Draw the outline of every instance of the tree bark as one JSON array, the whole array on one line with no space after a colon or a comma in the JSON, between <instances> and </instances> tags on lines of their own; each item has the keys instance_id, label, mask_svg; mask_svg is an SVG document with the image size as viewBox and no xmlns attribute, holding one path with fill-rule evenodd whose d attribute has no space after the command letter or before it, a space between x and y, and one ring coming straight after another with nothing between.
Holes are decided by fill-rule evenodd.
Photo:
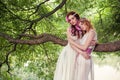
<instances>
[{"instance_id":1,"label":"tree bark","mask_svg":"<svg viewBox=\"0 0 120 80\"><path fill-rule=\"evenodd\" d=\"M37 45L42 44L48 42L53 42L53 44L58 44L62 46L68 45L67 44L67 40L64 40L54 35L45 33L42 34L37 36L28 34L23 34L19 36L25 37L29 37L30 39L29 40L15 39L10 36L9 35L4 33L0 33L0 36L4 38L10 42L11 43L17 44L15 43L20 44L33 45ZM94 50L96 52L111 52L120 51L120 40L117 41L105 43L100 43L96 44L96 46Z\"/></svg>"}]
</instances>

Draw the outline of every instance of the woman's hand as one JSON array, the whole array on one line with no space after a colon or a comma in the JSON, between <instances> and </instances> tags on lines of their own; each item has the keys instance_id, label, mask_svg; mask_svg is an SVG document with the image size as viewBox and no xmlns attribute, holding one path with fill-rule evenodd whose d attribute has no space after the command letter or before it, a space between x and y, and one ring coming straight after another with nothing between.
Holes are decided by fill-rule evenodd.
<instances>
[{"instance_id":1,"label":"woman's hand","mask_svg":"<svg viewBox=\"0 0 120 80\"><path fill-rule=\"evenodd\" d=\"M76 52L80 54L86 59L90 59L92 57L90 56L89 55L86 51L84 51L81 50L75 46L71 44L70 45Z\"/></svg>"},{"instance_id":2,"label":"woman's hand","mask_svg":"<svg viewBox=\"0 0 120 80\"><path fill-rule=\"evenodd\" d=\"M88 52L83 52L81 53L84 58L86 59L90 59L92 57L86 53Z\"/></svg>"}]
</instances>

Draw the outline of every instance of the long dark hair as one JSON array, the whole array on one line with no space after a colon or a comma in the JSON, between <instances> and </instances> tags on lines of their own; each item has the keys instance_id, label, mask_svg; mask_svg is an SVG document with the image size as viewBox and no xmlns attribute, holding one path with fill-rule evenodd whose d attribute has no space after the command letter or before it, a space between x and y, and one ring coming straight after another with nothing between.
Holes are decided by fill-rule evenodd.
<instances>
[{"instance_id":1,"label":"long dark hair","mask_svg":"<svg viewBox=\"0 0 120 80\"><path fill-rule=\"evenodd\" d=\"M71 32L73 36L78 36L76 37L80 38L82 30L81 32L81 29L79 25L71 25ZM79 22L80 18L80 17L76 12L73 11L69 12L66 16L66 20L69 24L69 19L67 18L71 15L73 15Z\"/></svg>"}]
</instances>

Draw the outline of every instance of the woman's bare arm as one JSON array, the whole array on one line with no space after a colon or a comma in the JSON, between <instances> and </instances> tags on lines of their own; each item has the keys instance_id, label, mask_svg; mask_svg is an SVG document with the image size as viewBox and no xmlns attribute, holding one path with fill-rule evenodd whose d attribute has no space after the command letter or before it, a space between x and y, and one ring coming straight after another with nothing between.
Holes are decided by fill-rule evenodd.
<instances>
[{"instance_id":1,"label":"woman's bare arm","mask_svg":"<svg viewBox=\"0 0 120 80\"><path fill-rule=\"evenodd\" d=\"M70 44L73 49L80 54L86 59L89 59L90 57L87 53L87 52L81 50L72 44ZM69 37L67 34L67 38L68 38L72 40L70 30L70 28L68 28L67 31L68 34L69 32ZM69 42L69 41L68 40L68 42ZM76 44L77 44L77 43L76 42Z\"/></svg>"},{"instance_id":2,"label":"woman's bare arm","mask_svg":"<svg viewBox=\"0 0 120 80\"><path fill-rule=\"evenodd\" d=\"M70 43L71 44L72 44L79 48L79 49L86 50L89 46L95 35L95 32L94 31L90 31L88 35L87 39L84 45L77 44L72 40L70 38L69 32L67 31L68 40Z\"/></svg>"},{"instance_id":3,"label":"woman's bare arm","mask_svg":"<svg viewBox=\"0 0 120 80\"><path fill-rule=\"evenodd\" d=\"M67 38L68 39L69 39L73 40L71 34L70 30L71 32L71 28L69 26L67 29L67 34L66 32Z\"/></svg>"},{"instance_id":4,"label":"woman's bare arm","mask_svg":"<svg viewBox=\"0 0 120 80\"><path fill-rule=\"evenodd\" d=\"M91 56L87 54L88 53L79 49L73 45L71 45L72 48L77 52L79 53L77 54L81 54L85 59L90 59Z\"/></svg>"}]
</instances>

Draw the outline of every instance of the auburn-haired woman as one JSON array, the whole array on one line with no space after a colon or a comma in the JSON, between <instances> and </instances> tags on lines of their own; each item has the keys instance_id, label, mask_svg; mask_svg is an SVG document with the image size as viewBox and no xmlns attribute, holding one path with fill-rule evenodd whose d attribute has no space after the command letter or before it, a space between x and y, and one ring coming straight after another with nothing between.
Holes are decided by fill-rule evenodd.
<instances>
[{"instance_id":1,"label":"auburn-haired woman","mask_svg":"<svg viewBox=\"0 0 120 80\"><path fill-rule=\"evenodd\" d=\"M91 70L92 72L92 66L91 68L92 62L91 53L94 47L92 44L91 46L91 44L93 40L97 40L97 36L96 33L91 24L88 20L84 18L85 19L80 19L79 15L76 13L72 11L73 12L69 12L66 17L67 22L70 23L70 27L68 27L67 31L68 43L63 49L58 59L56 68L54 78L54 80L88 80L88 75ZM93 80L93 76L91 77L92 79Z\"/></svg>"}]
</instances>

